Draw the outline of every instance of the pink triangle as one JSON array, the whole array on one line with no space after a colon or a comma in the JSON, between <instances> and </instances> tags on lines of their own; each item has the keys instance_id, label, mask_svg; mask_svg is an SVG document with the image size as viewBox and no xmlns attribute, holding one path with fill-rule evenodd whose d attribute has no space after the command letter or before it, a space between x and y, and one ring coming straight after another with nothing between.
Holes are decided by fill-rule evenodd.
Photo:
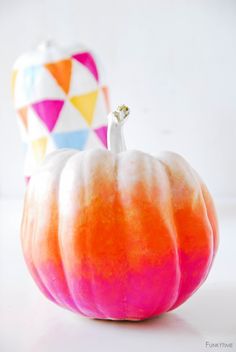
<instances>
[{"instance_id":1,"label":"pink triangle","mask_svg":"<svg viewBox=\"0 0 236 352\"><path fill-rule=\"evenodd\" d=\"M44 123L47 127L50 132L52 131L59 117L60 112L63 106L64 102L63 100L44 100L33 104L32 103L32 107L38 116Z\"/></svg>"},{"instance_id":2,"label":"pink triangle","mask_svg":"<svg viewBox=\"0 0 236 352\"><path fill-rule=\"evenodd\" d=\"M26 186L28 184L30 180L30 176L25 176L25 178Z\"/></svg>"},{"instance_id":3,"label":"pink triangle","mask_svg":"<svg viewBox=\"0 0 236 352\"><path fill-rule=\"evenodd\" d=\"M82 52L84 53L79 53L72 56L74 59L78 61L82 64L87 67L87 68L93 75L98 82L99 79L98 72L96 64L93 57L92 56L89 52Z\"/></svg>"},{"instance_id":4,"label":"pink triangle","mask_svg":"<svg viewBox=\"0 0 236 352\"><path fill-rule=\"evenodd\" d=\"M104 126L94 129L94 131L105 147L107 148L107 126Z\"/></svg>"}]
</instances>

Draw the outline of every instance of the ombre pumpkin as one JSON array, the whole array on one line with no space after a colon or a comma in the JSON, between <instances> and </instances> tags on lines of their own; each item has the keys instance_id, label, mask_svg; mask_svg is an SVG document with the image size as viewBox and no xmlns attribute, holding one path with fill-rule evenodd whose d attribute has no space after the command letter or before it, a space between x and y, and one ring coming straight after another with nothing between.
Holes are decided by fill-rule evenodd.
<instances>
[{"instance_id":1,"label":"ombre pumpkin","mask_svg":"<svg viewBox=\"0 0 236 352\"><path fill-rule=\"evenodd\" d=\"M25 259L32 276L43 293L52 301L65 308L91 318L121 320L140 320L152 317L176 308L189 298L203 283L209 273L218 245L217 219L212 199L206 187L197 174L181 156L171 152L164 152L158 158L139 151L126 151L122 130L122 126L128 115L128 108L122 106L109 115L108 136L108 150L97 149L78 152L74 150L59 150L48 156L40 169L32 177L27 189L21 233L22 242Z\"/></svg>"}]
</instances>

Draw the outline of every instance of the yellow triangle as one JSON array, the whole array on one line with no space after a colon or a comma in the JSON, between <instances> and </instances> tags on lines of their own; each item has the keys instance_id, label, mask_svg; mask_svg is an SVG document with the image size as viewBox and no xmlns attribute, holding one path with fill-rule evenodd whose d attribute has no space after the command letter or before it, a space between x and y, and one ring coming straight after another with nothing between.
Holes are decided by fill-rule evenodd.
<instances>
[{"instance_id":1,"label":"yellow triangle","mask_svg":"<svg viewBox=\"0 0 236 352\"><path fill-rule=\"evenodd\" d=\"M48 143L47 137L43 137L36 140L32 141L32 146L33 152L35 159L37 162L41 162L44 158L46 153L47 141Z\"/></svg>"},{"instance_id":2,"label":"yellow triangle","mask_svg":"<svg viewBox=\"0 0 236 352\"><path fill-rule=\"evenodd\" d=\"M96 103L97 102L98 90L91 92L83 95L77 96L70 98L70 101L73 105L81 114L88 124L89 125L91 125L93 120Z\"/></svg>"},{"instance_id":3,"label":"yellow triangle","mask_svg":"<svg viewBox=\"0 0 236 352\"><path fill-rule=\"evenodd\" d=\"M11 91L12 97L14 97L14 93L16 78L18 72L17 70L13 70L11 77Z\"/></svg>"}]
</instances>

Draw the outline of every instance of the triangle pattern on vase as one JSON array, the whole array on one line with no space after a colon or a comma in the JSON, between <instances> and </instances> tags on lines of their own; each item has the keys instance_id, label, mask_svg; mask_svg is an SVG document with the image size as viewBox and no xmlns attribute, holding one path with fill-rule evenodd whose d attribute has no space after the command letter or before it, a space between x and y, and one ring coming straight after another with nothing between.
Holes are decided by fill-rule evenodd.
<instances>
[{"instance_id":1,"label":"triangle pattern on vase","mask_svg":"<svg viewBox=\"0 0 236 352\"><path fill-rule=\"evenodd\" d=\"M71 97L70 101L74 107L78 110L89 126L91 126L91 125L93 121L94 113L96 105L98 93L98 89L89 93L83 95Z\"/></svg>"},{"instance_id":2,"label":"triangle pattern on vase","mask_svg":"<svg viewBox=\"0 0 236 352\"><path fill-rule=\"evenodd\" d=\"M106 148L107 148L107 126L105 125L103 126L102 126L98 128L94 129L94 131L99 139Z\"/></svg>"},{"instance_id":3,"label":"triangle pattern on vase","mask_svg":"<svg viewBox=\"0 0 236 352\"><path fill-rule=\"evenodd\" d=\"M94 129L107 124L107 116L109 112L107 106L104 95L102 89L99 89L96 106L94 112L92 124L92 128Z\"/></svg>"},{"instance_id":4,"label":"triangle pattern on vase","mask_svg":"<svg viewBox=\"0 0 236 352\"><path fill-rule=\"evenodd\" d=\"M103 86L102 88L101 86L101 89L103 93L107 108L108 112L109 111L111 110L110 106L109 91L108 87L107 86Z\"/></svg>"},{"instance_id":5,"label":"triangle pattern on vase","mask_svg":"<svg viewBox=\"0 0 236 352\"><path fill-rule=\"evenodd\" d=\"M28 98L28 99L32 99L32 95L34 94L34 90L36 85L36 81L40 75L42 71L43 67L39 65L35 66L32 66L28 67L23 70L23 87L22 87L25 92L25 93Z\"/></svg>"},{"instance_id":6,"label":"triangle pattern on vase","mask_svg":"<svg viewBox=\"0 0 236 352\"><path fill-rule=\"evenodd\" d=\"M89 135L86 145L86 150L90 149L99 148L103 148L103 143L102 145L101 141L93 130L91 129L89 133Z\"/></svg>"},{"instance_id":7,"label":"triangle pattern on vase","mask_svg":"<svg viewBox=\"0 0 236 352\"><path fill-rule=\"evenodd\" d=\"M66 98L66 94L62 88L55 79L47 68L43 66L41 66L41 68L40 75L38 76L36 81L31 92L30 101L31 103L36 102L38 102L44 100L52 100L54 99L59 100L63 100Z\"/></svg>"},{"instance_id":8,"label":"triangle pattern on vase","mask_svg":"<svg viewBox=\"0 0 236 352\"><path fill-rule=\"evenodd\" d=\"M73 55L72 58L76 60L86 67L93 75L95 77L96 81L100 81L99 80L98 70L95 62L92 55L88 52L81 52L83 53L78 53Z\"/></svg>"},{"instance_id":9,"label":"triangle pattern on vase","mask_svg":"<svg viewBox=\"0 0 236 352\"><path fill-rule=\"evenodd\" d=\"M18 70L13 70L11 77L11 93L13 98L14 98L15 92L15 85L18 72Z\"/></svg>"},{"instance_id":10,"label":"triangle pattern on vase","mask_svg":"<svg viewBox=\"0 0 236 352\"><path fill-rule=\"evenodd\" d=\"M68 93L70 87L71 73L72 64L71 59L67 59L65 60L59 61L51 63L45 64L45 68L49 71L56 81L66 94Z\"/></svg>"},{"instance_id":11,"label":"triangle pattern on vase","mask_svg":"<svg viewBox=\"0 0 236 352\"><path fill-rule=\"evenodd\" d=\"M98 83L90 71L83 65L79 62L74 60L72 60L72 73L70 85L69 96L78 96L83 95L96 90L97 88L98 90Z\"/></svg>"},{"instance_id":12,"label":"triangle pattern on vase","mask_svg":"<svg viewBox=\"0 0 236 352\"><path fill-rule=\"evenodd\" d=\"M47 137L43 137L36 140L32 141L31 145L32 145L33 152L35 159L39 162L41 162L44 158L46 153L47 145Z\"/></svg>"},{"instance_id":13,"label":"triangle pattern on vase","mask_svg":"<svg viewBox=\"0 0 236 352\"><path fill-rule=\"evenodd\" d=\"M33 109L41 120L42 120L47 127L50 133L52 131L59 117L62 108L64 104L64 100L44 100L39 102L38 102L31 105Z\"/></svg>"},{"instance_id":14,"label":"triangle pattern on vase","mask_svg":"<svg viewBox=\"0 0 236 352\"><path fill-rule=\"evenodd\" d=\"M53 133L58 133L74 131L88 128L88 124L78 110L74 108L74 107L69 100L65 100L65 102L62 110L60 114L60 117L57 122L53 130Z\"/></svg>"},{"instance_id":15,"label":"triangle pattern on vase","mask_svg":"<svg viewBox=\"0 0 236 352\"><path fill-rule=\"evenodd\" d=\"M54 133L53 132L52 137L57 148L66 148L83 150L87 141L89 132L89 129L85 129L83 130L74 131L70 132L58 133Z\"/></svg>"},{"instance_id":16,"label":"triangle pattern on vase","mask_svg":"<svg viewBox=\"0 0 236 352\"><path fill-rule=\"evenodd\" d=\"M28 115L27 119L28 127L27 133L28 131L28 137L30 141L36 140L40 138L45 137L49 135L49 132L47 127L44 122L40 119L32 107L29 107L28 110Z\"/></svg>"},{"instance_id":17,"label":"triangle pattern on vase","mask_svg":"<svg viewBox=\"0 0 236 352\"><path fill-rule=\"evenodd\" d=\"M19 117L21 120L26 130L28 129L28 116L27 118L28 110L28 106L24 107L23 107L17 110Z\"/></svg>"}]
</instances>

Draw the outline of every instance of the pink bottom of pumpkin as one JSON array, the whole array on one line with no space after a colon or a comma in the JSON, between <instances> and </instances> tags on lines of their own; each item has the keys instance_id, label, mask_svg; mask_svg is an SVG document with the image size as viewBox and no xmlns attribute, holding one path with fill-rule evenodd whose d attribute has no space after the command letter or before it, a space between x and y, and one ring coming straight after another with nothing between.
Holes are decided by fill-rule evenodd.
<instances>
[{"instance_id":1,"label":"pink bottom of pumpkin","mask_svg":"<svg viewBox=\"0 0 236 352\"><path fill-rule=\"evenodd\" d=\"M86 265L66 274L60 266L50 263L41 264L36 271L35 267L29 265L32 274L38 285L43 292L49 299L63 307L88 317L100 319L125 320L142 320L155 316L172 309L184 302L195 290L201 283L206 276L209 270L209 263L204 255L200 256L193 262L183 255L181 259L188 271L193 273L185 283L184 273L180 274L180 270L173 260L166 260L159 265L152 265L149 263L143 263L143 267L138 271L129 270L125 271L117 272L115 276L111 276L103 277Z\"/></svg>"}]
</instances>

